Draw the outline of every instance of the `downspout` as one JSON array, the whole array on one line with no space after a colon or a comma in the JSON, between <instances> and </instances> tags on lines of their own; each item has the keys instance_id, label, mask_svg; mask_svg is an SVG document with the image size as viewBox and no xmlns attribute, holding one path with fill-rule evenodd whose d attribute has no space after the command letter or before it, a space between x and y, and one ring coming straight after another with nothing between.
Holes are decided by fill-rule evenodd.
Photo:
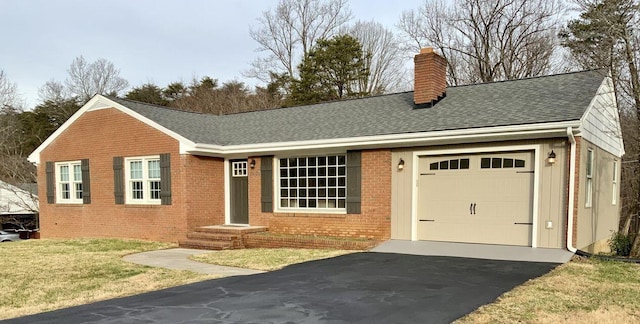
<instances>
[{"instance_id":1,"label":"downspout","mask_svg":"<svg viewBox=\"0 0 640 324\"><path fill-rule=\"evenodd\" d=\"M572 127L567 127L567 136L571 145L570 150L570 166L568 198L567 227L567 248L571 253L576 253L577 249L573 245L573 235L574 213L575 182L576 156L576 141L574 136Z\"/></svg>"}]
</instances>

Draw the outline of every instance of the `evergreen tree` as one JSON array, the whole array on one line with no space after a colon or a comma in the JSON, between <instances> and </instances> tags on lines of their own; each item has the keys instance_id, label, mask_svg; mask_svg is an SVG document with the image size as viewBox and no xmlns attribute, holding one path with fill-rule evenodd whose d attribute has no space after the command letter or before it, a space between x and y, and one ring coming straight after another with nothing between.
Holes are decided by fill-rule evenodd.
<instances>
[{"instance_id":1,"label":"evergreen tree","mask_svg":"<svg viewBox=\"0 0 640 324\"><path fill-rule=\"evenodd\" d=\"M365 96L370 93L358 91L360 83L365 83L369 76L369 71L366 66L365 62L370 57L370 53L364 53L358 40L348 35L340 35L327 40L319 40L316 45L305 57L299 67L300 78L292 80L290 95L287 100L287 105L311 104L326 101Z\"/></svg>"}]
</instances>

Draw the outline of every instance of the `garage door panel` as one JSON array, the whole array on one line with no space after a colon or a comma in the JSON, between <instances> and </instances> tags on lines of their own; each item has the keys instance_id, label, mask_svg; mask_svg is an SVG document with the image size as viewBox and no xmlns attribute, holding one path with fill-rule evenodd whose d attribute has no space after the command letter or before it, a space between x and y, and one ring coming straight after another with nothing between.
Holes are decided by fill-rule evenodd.
<instances>
[{"instance_id":1,"label":"garage door panel","mask_svg":"<svg viewBox=\"0 0 640 324\"><path fill-rule=\"evenodd\" d=\"M532 164L533 156L532 152L511 152L458 156L447 156L424 158L419 159L418 208L418 220L429 220L417 223L418 239L442 241L518 245L531 245L531 225L526 225L532 222L532 191L533 181ZM462 170L458 169L434 170L437 166L442 165L441 161L452 161L461 159L469 159L469 168Z\"/></svg>"}]
</instances>

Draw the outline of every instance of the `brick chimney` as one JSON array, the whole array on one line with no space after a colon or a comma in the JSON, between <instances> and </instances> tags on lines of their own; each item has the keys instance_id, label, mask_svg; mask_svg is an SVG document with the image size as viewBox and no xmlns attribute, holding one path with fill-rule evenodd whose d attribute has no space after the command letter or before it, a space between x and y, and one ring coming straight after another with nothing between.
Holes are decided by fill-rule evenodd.
<instances>
[{"instance_id":1,"label":"brick chimney","mask_svg":"<svg viewBox=\"0 0 640 324\"><path fill-rule=\"evenodd\" d=\"M433 106L440 100L446 96L446 70L447 62L443 57L435 53L433 48L428 47L421 49L419 54L415 55L414 60L415 67L414 84L414 103L417 108L428 108Z\"/></svg>"}]
</instances>

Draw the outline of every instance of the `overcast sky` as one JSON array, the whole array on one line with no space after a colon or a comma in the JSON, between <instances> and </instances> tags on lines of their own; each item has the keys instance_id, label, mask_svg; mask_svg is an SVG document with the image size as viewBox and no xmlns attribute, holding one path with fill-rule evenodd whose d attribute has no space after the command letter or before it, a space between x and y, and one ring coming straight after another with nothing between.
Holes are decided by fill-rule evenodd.
<instances>
[{"instance_id":1,"label":"overcast sky","mask_svg":"<svg viewBox=\"0 0 640 324\"><path fill-rule=\"evenodd\" d=\"M0 70L4 70L9 80L17 85L20 92L26 100L26 107L31 108L38 103L38 89L49 79L64 81L67 69L74 58L83 55L87 61L92 62L99 58L104 58L114 63L132 87L151 82L163 86L175 80L189 81L192 77L208 75L221 81L234 80L244 81L251 85L258 84L256 80L245 80L241 73L249 68L249 63L259 54L255 51L258 45L249 35L249 27L257 25L257 19L263 11L275 7L277 0L120 0L98 1L76 0L0 0L0 28L2 35L0 54ZM417 8L423 0L386 1L382 0L350 0L350 7L355 20L375 20L391 28L396 24L402 11Z\"/></svg>"}]
</instances>

